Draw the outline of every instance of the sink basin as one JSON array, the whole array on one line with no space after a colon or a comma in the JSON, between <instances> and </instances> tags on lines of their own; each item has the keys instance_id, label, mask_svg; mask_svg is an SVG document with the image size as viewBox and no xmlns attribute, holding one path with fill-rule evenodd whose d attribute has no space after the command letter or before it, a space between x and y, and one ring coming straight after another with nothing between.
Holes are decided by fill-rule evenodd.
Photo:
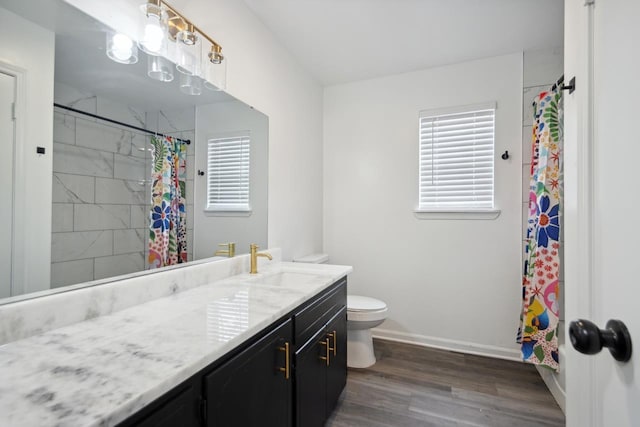
<instances>
[{"instance_id":1,"label":"sink basin","mask_svg":"<svg viewBox=\"0 0 640 427\"><path fill-rule=\"evenodd\" d=\"M277 272L260 274L250 278L250 282L253 283L262 284L272 286L286 286L304 284L318 279L318 275L311 273L312 274L298 272L282 271Z\"/></svg>"}]
</instances>

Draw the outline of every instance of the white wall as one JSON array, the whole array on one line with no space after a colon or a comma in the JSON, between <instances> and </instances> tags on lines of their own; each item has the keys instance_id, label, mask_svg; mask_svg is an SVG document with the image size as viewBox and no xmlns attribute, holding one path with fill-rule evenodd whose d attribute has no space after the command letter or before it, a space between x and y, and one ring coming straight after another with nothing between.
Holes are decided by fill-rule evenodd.
<instances>
[{"instance_id":1,"label":"white wall","mask_svg":"<svg viewBox=\"0 0 640 427\"><path fill-rule=\"evenodd\" d=\"M243 2L235 0L220 0L213 2L205 0L175 0L170 3L222 45L224 54L228 57L227 89L229 93L266 114L269 118L269 205L268 232L269 246L283 248L283 260L321 250L322 246L322 87L293 58L281 45L259 19ZM117 0L106 2L79 0L65 0L70 4L113 26L124 29L139 16L139 1Z\"/></svg>"},{"instance_id":2,"label":"white wall","mask_svg":"<svg viewBox=\"0 0 640 427\"><path fill-rule=\"evenodd\" d=\"M207 140L233 132L249 131L250 141L250 202L252 210L250 215L240 214L216 214L205 212L207 188L206 176L196 177L195 184L193 213L194 217L194 260L213 256L220 243L236 242L236 253L249 253L249 244L254 243L266 248L267 242L267 233L268 183L266 179L268 172L268 136L269 122L266 116L238 101L230 101L196 107L196 141L195 168L207 171Z\"/></svg>"},{"instance_id":3,"label":"white wall","mask_svg":"<svg viewBox=\"0 0 640 427\"><path fill-rule=\"evenodd\" d=\"M324 248L333 263L353 265L354 271L350 280L350 293L368 295L385 301L389 308L389 319L374 332L378 336L452 349L518 359L518 348L515 343L521 294L521 207L522 53L503 56L325 88L324 98ZM488 101L497 101L496 126L495 201L502 214L495 220L421 220L414 216L418 192L418 111L426 109L482 103ZM511 156L506 162L499 155L508 149Z\"/></svg>"},{"instance_id":4,"label":"white wall","mask_svg":"<svg viewBox=\"0 0 640 427\"><path fill-rule=\"evenodd\" d=\"M54 34L0 7L0 63L14 67L22 77L22 84L18 87L16 132L15 171L15 202L14 229L15 249L13 253L15 264L14 276L15 294L37 291L49 288L49 273L51 234L52 139L53 132ZM37 146L44 147L46 152L43 156L36 153Z\"/></svg>"}]
</instances>

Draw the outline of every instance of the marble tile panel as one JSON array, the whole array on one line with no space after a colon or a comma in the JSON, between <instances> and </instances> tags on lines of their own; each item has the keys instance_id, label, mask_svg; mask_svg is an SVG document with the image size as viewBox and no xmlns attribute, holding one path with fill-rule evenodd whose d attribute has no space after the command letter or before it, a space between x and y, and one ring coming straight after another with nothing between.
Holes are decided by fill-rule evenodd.
<instances>
[{"instance_id":1,"label":"marble tile panel","mask_svg":"<svg viewBox=\"0 0 640 427\"><path fill-rule=\"evenodd\" d=\"M534 112L532 104L539 94L544 91L550 89L550 85L542 85L544 86L526 87L523 90L523 126L531 126L533 123L533 114Z\"/></svg>"},{"instance_id":2,"label":"marble tile panel","mask_svg":"<svg viewBox=\"0 0 640 427\"><path fill-rule=\"evenodd\" d=\"M186 177L188 180L192 180L195 178L196 174L195 175L196 166L195 155L189 155L187 156L186 165Z\"/></svg>"},{"instance_id":3,"label":"marble tile panel","mask_svg":"<svg viewBox=\"0 0 640 427\"><path fill-rule=\"evenodd\" d=\"M79 118L76 121L76 145L102 151L122 154L127 155L131 154L132 141L132 136L131 132L121 127L104 124L103 122L93 122Z\"/></svg>"},{"instance_id":4,"label":"marble tile panel","mask_svg":"<svg viewBox=\"0 0 640 427\"><path fill-rule=\"evenodd\" d=\"M131 213L129 205L99 204L86 204L84 205L74 205L74 231L81 231L104 230L123 229L131 228Z\"/></svg>"},{"instance_id":5,"label":"marble tile panel","mask_svg":"<svg viewBox=\"0 0 640 427\"><path fill-rule=\"evenodd\" d=\"M194 226L194 205L190 204L187 203L185 207L186 211L186 215L187 227L188 230L193 230Z\"/></svg>"},{"instance_id":6,"label":"marble tile panel","mask_svg":"<svg viewBox=\"0 0 640 427\"><path fill-rule=\"evenodd\" d=\"M150 205L131 205L131 228L149 228Z\"/></svg>"},{"instance_id":7,"label":"marble tile panel","mask_svg":"<svg viewBox=\"0 0 640 427\"><path fill-rule=\"evenodd\" d=\"M195 129L195 108L193 107L177 110L162 110L158 112L158 126L157 131L163 133L168 133L180 131L186 131Z\"/></svg>"},{"instance_id":8,"label":"marble tile panel","mask_svg":"<svg viewBox=\"0 0 640 427\"><path fill-rule=\"evenodd\" d=\"M94 274L93 270L94 262L93 258L78 260L64 262L52 263L51 270L51 287L58 287L91 281L94 280Z\"/></svg>"},{"instance_id":9,"label":"marble tile panel","mask_svg":"<svg viewBox=\"0 0 640 427\"><path fill-rule=\"evenodd\" d=\"M52 203L52 232L69 232L73 231L73 204L63 203Z\"/></svg>"},{"instance_id":10,"label":"marble tile panel","mask_svg":"<svg viewBox=\"0 0 640 427\"><path fill-rule=\"evenodd\" d=\"M150 138L152 136L140 133L134 132L132 134L132 149L131 153L133 157L146 158L150 163L151 157L151 153Z\"/></svg>"},{"instance_id":11,"label":"marble tile panel","mask_svg":"<svg viewBox=\"0 0 640 427\"><path fill-rule=\"evenodd\" d=\"M562 47L525 51L523 57L524 61L523 76L523 83L524 87L547 85L552 86L563 73L563 65L564 51Z\"/></svg>"},{"instance_id":12,"label":"marble tile panel","mask_svg":"<svg viewBox=\"0 0 640 427\"><path fill-rule=\"evenodd\" d=\"M75 122L76 118L74 116L65 114L58 111L54 111L53 141L60 143L75 145L75 133L76 135Z\"/></svg>"},{"instance_id":13,"label":"marble tile panel","mask_svg":"<svg viewBox=\"0 0 640 427\"><path fill-rule=\"evenodd\" d=\"M148 229L128 229L126 230L114 230L114 255L124 254L138 252L144 252L147 244L148 233Z\"/></svg>"},{"instance_id":14,"label":"marble tile panel","mask_svg":"<svg viewBox=\"0 0 640 427\"><path fill-rule=\"evenodd\" d=\"M95 258L94 269L94 273L95 279L100 279L113 277L136 272L144 270L145 267L142 252L134 253L105 257Z\"/></svg>"},{"instance_id":15,"label":"marble tile panel","mask_svg":"<svg viewBox=\"0 0 640 427\"><path fill-rule=\"evenodd\" d=\"M99 96L97 102L98 115L99 115L134 126L140 127L144 127L146 121L145 112L137 108Z\"/></svg>"},{"instance_id":16,"label":"marble tile panel","mask_svg":"<svg viewBox=\"0 0 640 427\"><path fill-rule=\"evenodd\" d=\"M95 179L94 177L79 175L73 175L61 173L53 173L52 199L54 203L94 203L95 199L94 197Z\"/></svg>"},{"instance_id":17,"label":"marble tile panel","mask_svg":"<svg viewBox=\"0 0 640 427\"><path fill-rule=\"evenodd\" d=\"M63 144L54 143L53 167L53 171L57 172L81 175L105 177L113 177L114 167L114 154L96 150Z\"/></svg>"},{"instance_id":18,"label":"marble tile panel","mask_svg":"<svg viewBox=\"0 0 640 427\"><path fill-rule=\"evenodd\" d=\"M113 234L111 230L105 231L80 232L58 233L52 233L52 255L51 253L52 262L58 262L76 260L111 255L113 250Z\"/></svg>"},{"instance_id":19,"label":"marble tile panel","mask_svg":"<svg viewBox=\"0 0 640 427\"><path fill-rule=\"evenodd\" d=\"M136 157L120 155L121 154L115 154L114 173L114 178L129 180L146 180L150 179L151 169L151 163L145 162L145 159Z\"/></svg>"},{"instance_id":20,"label":"marble tile panel","mask_svg":"<svg viewBox=\"0 0 640 427\"><path fill-rule=\"evenodd\" d=\"M187 229L187 245L188 261L192 261L194 259L193 254L193 246L194 248L193 239L193 233L194 235L193 229Z\"/></svg>"},{"instance_id":21,"label":"marble tile panel","mask_svg":"<svg viewBox=\"0 0 640 427\"><path fill-rule=\"evenodd\" d=\"M95 203L102 204L127 204L138 205L143 204L147 201L146 194L146 182L138 181L128 181L120 179L100 178L96 178L95 189Z\"/></svg>"}]
</instances>

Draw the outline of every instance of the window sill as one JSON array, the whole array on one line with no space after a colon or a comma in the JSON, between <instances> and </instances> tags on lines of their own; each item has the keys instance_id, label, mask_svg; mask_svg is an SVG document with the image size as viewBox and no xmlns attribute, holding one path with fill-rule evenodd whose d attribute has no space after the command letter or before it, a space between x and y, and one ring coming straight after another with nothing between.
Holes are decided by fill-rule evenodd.
<instances>
[{"instance_id":1,"label":"window sill","mask_svg":"<svg viewBox=\"0 0 640 427\"><path fill-rule=\"evenodd\" d=\"M212 217L248 217L252 215L252 210L204 210L205 216Z\"/></svg>"},{"instance_id":2,"label":"window sill","mask_svg":"<svg viewBox=\"0 0 640 427\"><path fill-rule=\"evenodd\" d=\"M454 209L440 210L421 210L417 209L413 211L417 219L424 220L496 220L500 215L502 211L498 209L458 210Z\"/></svg>"}]
</instances>

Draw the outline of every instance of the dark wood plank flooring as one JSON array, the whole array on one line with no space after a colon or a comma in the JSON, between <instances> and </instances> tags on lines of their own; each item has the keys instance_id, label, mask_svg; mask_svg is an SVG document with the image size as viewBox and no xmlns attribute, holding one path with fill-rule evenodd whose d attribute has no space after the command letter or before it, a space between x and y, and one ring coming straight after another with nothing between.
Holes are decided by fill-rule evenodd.
<instances>
[{"instance_id":1,"label":"dark wood plank flooring","mask_svg":"<svg viewBox=\"0 0 640 427\"><path fill-rule=\"evenodd\" d=\"M374 345L378 362L369 369L349 369L347 384L337 409L327 423L327 427L436 426L540 427L565 425L564 415L533 366L527 364L439 350L380 340L375 340Z\"/></svg>"}]
</instances>

